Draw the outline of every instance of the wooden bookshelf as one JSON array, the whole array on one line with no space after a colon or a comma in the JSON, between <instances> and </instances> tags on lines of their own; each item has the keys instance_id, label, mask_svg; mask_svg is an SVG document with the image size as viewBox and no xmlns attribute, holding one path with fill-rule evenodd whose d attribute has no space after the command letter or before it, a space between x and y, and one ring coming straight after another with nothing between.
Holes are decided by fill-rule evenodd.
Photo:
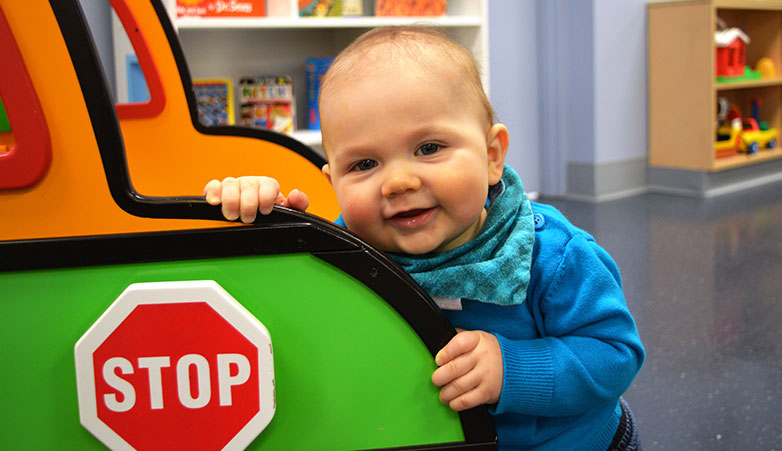
<instances>
[{"instance_id":1,"label":"wooden bookshelf","mask_svg":"<svg viewBox=\"0 0 782 451\"><path fill-rule=\"evenodd\" d=\"M693 1L648 2L648 88L649 110L649 166L656 167L714 172L781 159L780 138L775 149L762 149L755 155L740 154L718 158L714 150L717 118L717 98L723 97L740 108L744 117L751 116L752 99L758 98L761 102L760 118L782 133L782 0L691 0ZM747 46L747 64L754 69L759 59L765 57L772 60L777 75L773 78L734 82L716 82L714 32L717 28L718 16L729 27L739 27L752 39Z\"/></svg>"}]
</instances>

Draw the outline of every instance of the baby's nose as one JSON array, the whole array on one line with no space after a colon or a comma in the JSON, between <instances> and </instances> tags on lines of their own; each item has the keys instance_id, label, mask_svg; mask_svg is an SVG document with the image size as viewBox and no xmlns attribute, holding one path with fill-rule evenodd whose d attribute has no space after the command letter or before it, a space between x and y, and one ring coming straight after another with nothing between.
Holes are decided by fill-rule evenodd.
<instances>
[{"instance_id":1,"label":"baby's nose","mask_svg":"<svg viewBox=\"0 0 782 451\"><path fill-rule=\"evenodd\" d=\"M384 182L382 188L382 195L387 198L402 194L409 191L415 191L421 188L421 182L420 178L410 171L404 170L397 170L387 176L389 177Z\"/></svg>"}]
</instances>

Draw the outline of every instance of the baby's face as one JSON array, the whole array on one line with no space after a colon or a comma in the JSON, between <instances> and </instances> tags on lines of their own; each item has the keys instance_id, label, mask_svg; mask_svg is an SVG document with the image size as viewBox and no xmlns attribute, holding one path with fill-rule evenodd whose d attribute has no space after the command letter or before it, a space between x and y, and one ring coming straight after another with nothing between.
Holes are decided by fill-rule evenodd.
<instances>
[{"instance_id":1,"label":"baby's face","mask_svg":"<svg viewBox=\"0 0 782 451\"><path fill-rule=\"evenodd\" d=\"M492 169L487 156L491 132L485 113L464 98L465 91L453 77L446 74L446 80L398 70L391 70L360 77L346 87L337 88L322 99L321 112L324 145L330 161L324 170L335 190L343 218L349 229L370 244L389 252L417 254L450 250L468 241L476 235L486 215L484 208L489 185L499 182L501 170Z\"/></svg>"}]
</instances>

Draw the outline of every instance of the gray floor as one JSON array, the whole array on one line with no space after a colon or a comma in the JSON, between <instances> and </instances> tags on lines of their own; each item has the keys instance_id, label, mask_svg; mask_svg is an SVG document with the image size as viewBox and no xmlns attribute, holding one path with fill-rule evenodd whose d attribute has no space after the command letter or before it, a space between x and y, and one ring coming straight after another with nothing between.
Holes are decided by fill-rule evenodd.
<instances>
[{"instance_id":1,"label":"gray floor","mask_svg":"<svg viewBox=\"0 0 782 451\"><path fill-rule=\"evenodd\" d=\"M782 183L710 199L696 199L650 194L599 204L542 199L546 203L557 206L575 224L589 231L616 259L622 272L625 292L647 350L646 363L625 397L630 403L639 425L644 448L650 450L782 450Z\"/></svg>"}]
</instances>

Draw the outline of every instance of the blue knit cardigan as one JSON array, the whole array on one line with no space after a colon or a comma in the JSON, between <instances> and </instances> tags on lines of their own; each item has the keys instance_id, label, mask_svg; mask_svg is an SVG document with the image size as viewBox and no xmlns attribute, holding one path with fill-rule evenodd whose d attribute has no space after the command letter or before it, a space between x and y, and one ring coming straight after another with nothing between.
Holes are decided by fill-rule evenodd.
<instances>
[{"instance_id":1,"label":"blue knit cardigan","mask_svg":"<svg viewBox=\"0 0 782 451\"><path fill-rule=\"evenodd\" d=\"M455 327L471 330L482 330L492 333L498 338L502 352L504 371L502 392L498 403L489 407L496 424L500 449L561 450L606 450L616 432L620 415L619 398L630 385L644 361L645 353L634 321L628 309L622 290L619 270L610 256L588 233L575 227L554 207L537 203L530 203L534 219L534 239L525 300L509 305L462 298L460 310L444 310L445 314ZM507 277L507 267L494 264L493 274L485 274L486 280ZM503 214L492 209L509 204L506 199L489 207L489 215ZM508 177L519 177L507 167L503 179L509 187ZM528 210L518 208L519 214L529 214ZM345 226L340 217L336 223Z\"/></svg>"},{"instance_id":2,"label":"blue knit cardigan","mask_svg":"<svg viewBox=\"0 0 782 451\"><path fill-rule=\"evenodd\" d=\"M597 245L590 235L574 226L553 207L532 202L536 226L531 272L526 301L521 304L506 306L462 299L462 310L446 310L445 314L455 327L488 331L498 338L502 349L504 369L503 387L499 403L489 408L495 419L500 449L570 450L606 450L617 428L620 414L618 399L630 385L643 363L645 355L635 324L623 296L618 268L607 252Z\"/></svg>"}]
</instances>

